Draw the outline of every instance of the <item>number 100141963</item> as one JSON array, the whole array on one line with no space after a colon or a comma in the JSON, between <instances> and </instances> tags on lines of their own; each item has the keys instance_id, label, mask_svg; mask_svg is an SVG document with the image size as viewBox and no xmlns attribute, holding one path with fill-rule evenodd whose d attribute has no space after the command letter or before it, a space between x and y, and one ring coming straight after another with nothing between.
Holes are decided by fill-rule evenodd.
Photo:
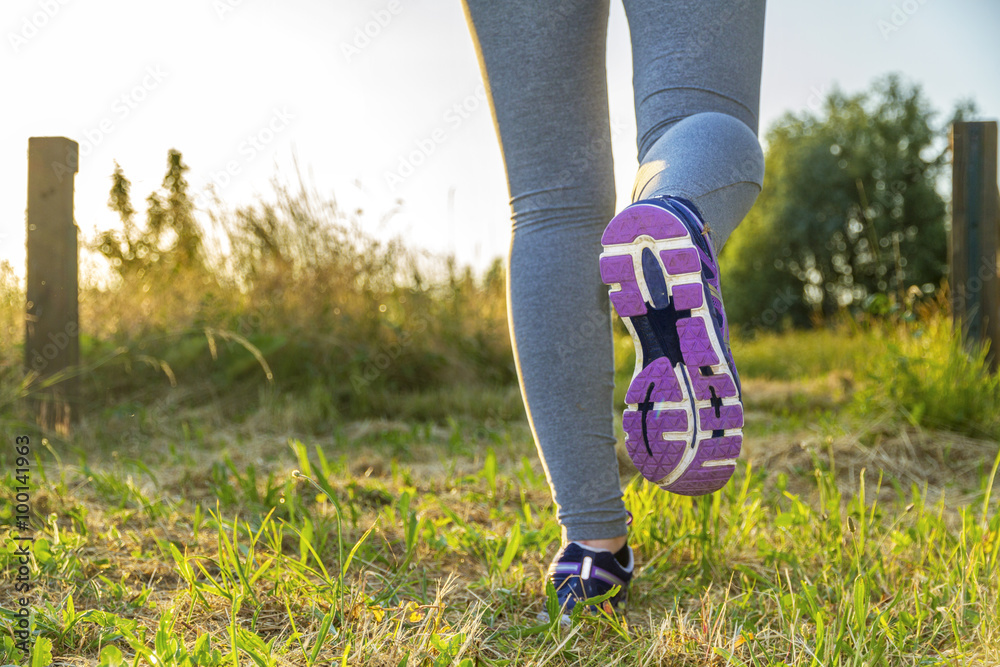
<instances>
[{"instance_id":1,"label":"number 100141963","mask_svg":"<svg viewBox=\"0 0 1000 667\"><path fill-rule=\"evenodd\" d=\"M30 526L30 469L29 465L30 441L28 436L16 436L15 441L16 465L14 478L17 485L14 487L15 495L15 508L14 524L16 529L20 531L27 531Z\"/></svg>"}]
</instances>

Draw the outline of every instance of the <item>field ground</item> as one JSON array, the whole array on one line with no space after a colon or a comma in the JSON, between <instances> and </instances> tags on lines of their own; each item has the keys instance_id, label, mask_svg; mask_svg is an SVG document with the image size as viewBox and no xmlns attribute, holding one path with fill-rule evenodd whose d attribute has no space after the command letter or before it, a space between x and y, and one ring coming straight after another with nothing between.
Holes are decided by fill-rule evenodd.
<instances>
[{"instance_id":1,"label":"field ground","mask_svg":"<svg viewBox=\"0 0 1000 667\"><path fill-rule=\"evenodd\" d=\"M747 440L737 473L723 492L699 500L669 495L641 480L625 455L619 456L639 568L625 616L578 616L569 627L536 621L545 604L542 576L561 539L552 503L523 415L510 414L518 404L516 389L439 400L494 402L501 410L475 409L442 422L368 420L306 430L297 418L311 406L274 400L239 421L226 418L217 404L125 404L85 419L71 442L32 440L32 509L36 519L31 564L38 660L69 665L869 665L1000 665L1000 491L992 488L998 460L997 442L849 409L856 379L838 358L794 368L746 350ZM13 646L16 555L0 551L4 563L2 664L25 659ZM15 452L7 445L0 457L4 500L14 500ZM821 346L835 356L855 354L847 343ZM17 427L5 423L4 443L13 443ZM3 523L10 523L11 503L3 503Z\"/></svg>"}]
</instances>

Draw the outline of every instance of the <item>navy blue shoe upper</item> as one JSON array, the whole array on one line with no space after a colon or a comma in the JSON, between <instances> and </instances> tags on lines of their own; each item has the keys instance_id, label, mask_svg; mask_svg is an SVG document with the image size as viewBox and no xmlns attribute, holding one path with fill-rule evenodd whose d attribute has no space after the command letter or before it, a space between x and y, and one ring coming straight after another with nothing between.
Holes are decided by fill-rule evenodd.
<instances>
[{"instance_id":1,"label":"navy blue shoe upper","mask_svg":"<svg viewBox=\"0 0 1000 667\"><path fill-rule=\"evenodd\" d=\"M620 587L619 591L608 600L614 608L626 603L628 586L631 579L634 560L630 550L630 561L628 569L623 567L610 551L592 551L575 542L571 542L564 547L550 566L548 575L556 590L560 604L567 614L578 601L598 596L606 593L616 586Z\"/></svg>"}]
</instances>

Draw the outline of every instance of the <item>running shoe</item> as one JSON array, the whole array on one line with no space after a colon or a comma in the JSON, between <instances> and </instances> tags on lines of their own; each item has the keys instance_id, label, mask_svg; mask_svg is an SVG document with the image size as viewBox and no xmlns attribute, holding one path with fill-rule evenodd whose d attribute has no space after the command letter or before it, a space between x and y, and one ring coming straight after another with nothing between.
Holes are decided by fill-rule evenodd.
<instances>
[{"instance_id":1,"label":"running shoe","mask_svg":"<svg viewBox=\"0 0 1000 667\"><path fill-rule=\"evenodd\" d=\"M563 615L561 622L568 623L570 619L569 614L579 601L599 596L607 593L617 586L620 590L607 600L616 610L622 610L627 602L628 586L633 574L634 566L634 554L631 547L626 546L628 557L627 566L622 566L614 554L608 550L596 550L585 546L577 542L569 542L559 552L549 568L547 576L554 586ZM550 619L547 610L539 613L539 621L546 622ZM597 611L593 606L590 611Z\"/></svg>"},{"instance_id":2,"label":"running shoe","mask_svg":"<svg viewBox=\"0 0 1000 667\"><path fill-rule=\"evenodd\" d=\"M743 413L740 382L730 350L729 333L721 295L717 257L703 219L692 202L677 197L663 196L634 202L613 218L603 234L600 267L603 282L610 286L610 300L632 336L636 351L635 370L627 394L623 422L628 453L643 476L667 491L684 495L705 495L723 488L733 474L742 444Z\"/></svg>"}]
</instances>

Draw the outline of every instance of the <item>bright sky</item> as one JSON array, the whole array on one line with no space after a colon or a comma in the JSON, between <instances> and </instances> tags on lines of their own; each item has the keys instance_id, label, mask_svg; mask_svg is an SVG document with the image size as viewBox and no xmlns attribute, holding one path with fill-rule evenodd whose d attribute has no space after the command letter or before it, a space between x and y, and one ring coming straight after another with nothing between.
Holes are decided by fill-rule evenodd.
<instances>
[{"instance_id":1,"label":"bright sky","mask_svg":"<svg viewBox=\"0 0 1000 667\"><path fill-rule=\"evenodd\" d=\"M222 198L235 206L268 194L274 173L294 180L293 155L318 191L336 196L346 207L365 209L370 233L386 237L400 233L413 246L454 254L479 269L506 252L509 240L509 205L502 164L471 41L459 3L424 0L178 0L154 3L131 0L4 0L0 14L0 86L4 100L0 138L0 255L23 273L27 143L30 136L64 135L81 143L80 171L76 179L76 217L83 239L116 224L118 218L105 206L116 159L133 183L133 203L144 212L146 195L161 184L170 147L182 151L195 192L214 181ZM984 118L1000 117L1000 3L995 0L768 0L761 105L762 131L786 110L809 110L836 84L851 93L867 88L874 77L898 70L921 84L942 116L961 98L974 97ZM620 2L612 2L607 59L612 121L622 128L613 143L620 207L627 203L636 162L628 29ZM386 175L421 146L434 148L400 183L387 183ZM379 220L399 197L402 211L381 226ZM384 25L369 25L373 38L355 43L360 31L379 17Z\"/></svg>"}]
</instances>

